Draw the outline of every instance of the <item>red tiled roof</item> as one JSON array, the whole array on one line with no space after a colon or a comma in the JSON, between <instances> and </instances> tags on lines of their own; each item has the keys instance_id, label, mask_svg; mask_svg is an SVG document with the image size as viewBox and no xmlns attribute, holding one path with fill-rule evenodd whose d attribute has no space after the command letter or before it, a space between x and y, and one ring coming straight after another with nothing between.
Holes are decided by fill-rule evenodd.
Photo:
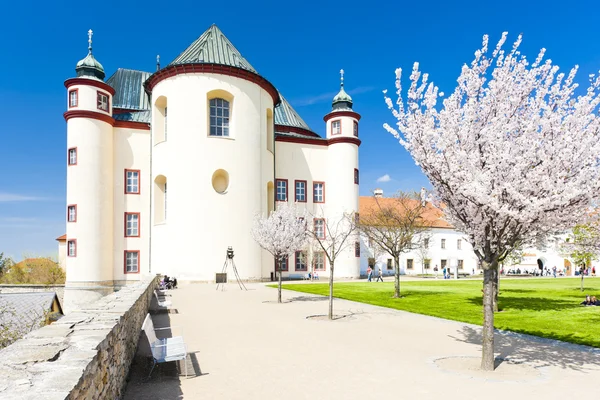
<instances>
[{"instance_id":1,"label":"red tiled roof","mask_svg":"<svg viewBox=\"0 0 600 400\"><path fill-rule=\"evenodd\" d=\"M427 222L428 226L434 228L443 228L454 229L454 227L445 220L443 211L433 205L428 201L423 209L422 216L423 220ZM382 206L393 206L397 204L395 198L386 198L384 197L376 198L372 196L359 196L359 211L360 215L368 215L378 208L377 202ZM418 200L409 200L417 204Z\"/></svg>"},{"instance_id":2,"label":"red tiled roof","mask_svg":"<svg viewBox=\"0 0 600 400\"><path fill-rule=\"evenodd\" d=\"M67 237L67 235L65 234L55 239L58 241L66 241Z\"/></svg>"}]
</instances>

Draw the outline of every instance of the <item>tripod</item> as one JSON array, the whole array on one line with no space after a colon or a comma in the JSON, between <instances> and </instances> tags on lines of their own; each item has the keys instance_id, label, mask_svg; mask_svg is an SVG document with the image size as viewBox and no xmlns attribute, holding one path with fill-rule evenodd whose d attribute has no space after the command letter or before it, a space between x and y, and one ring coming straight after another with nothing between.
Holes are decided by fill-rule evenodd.
<instances>
[{"instance_id":1,"label":"tripod","mask_svg":"<svg viewBox=\"0 0 600 400\"><path fill-rule=\"evenodd\" d=\"M241 290L247 290L247 289L244 284L241 280L234 261L233 258L233 254L229 254L229 252L228 251L222 270L222 274L225 274L227 269L228 264L231 264L238 284ZM216 290L218 290L220 284L221 286L222 284L221 290L223 291L225 286L224 285L225 282L218 282L217 285Z\"/></svg>"}]
</instances>

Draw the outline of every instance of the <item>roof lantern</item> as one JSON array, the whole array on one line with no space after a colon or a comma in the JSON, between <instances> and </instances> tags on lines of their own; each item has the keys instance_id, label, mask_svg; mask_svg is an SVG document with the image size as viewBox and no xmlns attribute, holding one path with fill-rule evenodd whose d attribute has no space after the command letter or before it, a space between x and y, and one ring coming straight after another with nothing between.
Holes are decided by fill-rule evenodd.
<instances>
[{"instance_id":1,"label":"roof lantern","mask_svg":"<svg viewBox=\"0 0 600 400\"><path fill-rule=\"evenodd\" d=\"M93 31L90 29L88 32L88 55L83 59L78 62L75 69L78 77L93 77L98 79L103 80L105 76L104 68L94 57L92 53L92 39Z\"/></svg>"},{"instance_id":2,"label":"roof lantern","mask_svg":"<svg viewBox=\"0 0 600 400\"><path fill-rule=\"evenodd\" d=\"M345 92L344 87L344 69L340 70L341 78L340 90L338 94L333 98L332 107L332 111L345 110L352 110L352 98Z\"/></svg>"}]
</instances>

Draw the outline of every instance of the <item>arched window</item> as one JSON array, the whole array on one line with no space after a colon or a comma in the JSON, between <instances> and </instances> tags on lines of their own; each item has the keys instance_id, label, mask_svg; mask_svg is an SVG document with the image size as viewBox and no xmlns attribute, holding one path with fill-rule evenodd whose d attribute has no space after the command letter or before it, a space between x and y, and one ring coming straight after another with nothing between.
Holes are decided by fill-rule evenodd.
<instances>
[{"instance_id":1,"label":"arched window","mask_svg":"<svg viewBox=\"0 0 600 400\"><path fill-rule=\"evenodd\" d=\"M210 136L220 136L229 137L229 126L230 108L230 104L227 100L220 98L214 98L210 100Z\"/></svg>"}]
</instances>

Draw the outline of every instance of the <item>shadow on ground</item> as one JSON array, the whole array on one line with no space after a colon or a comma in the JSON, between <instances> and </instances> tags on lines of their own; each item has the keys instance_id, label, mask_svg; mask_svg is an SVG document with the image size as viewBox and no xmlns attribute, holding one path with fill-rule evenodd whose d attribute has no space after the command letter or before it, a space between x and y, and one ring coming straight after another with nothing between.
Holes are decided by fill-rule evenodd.
<instances>
[{"instance_id":1,"label":"shadow on ground","mask_svg":"<svg viewBox=\"0 0 600 400\"><path fill-rule=\"evenodd\" d=\"M185 361L171 362L159 364L152 370L152 375L148 377L152 364L150 346L147 338L143 331L141 332L136 355L130 369L123 397L124 400L133 400L138 399L150 400L183 399L183 394L181 388L181 379L190 379L208 374L201 369L196 350L189 352ZM171 328L170 311L164 311L157 313L151 313L155 328ZM158 338L169 337L179 334L175 329L165 329L156 332ZM186 363L188 376L185 376Z\"/></svg>"},{"instance_id":2,"label":"shadow on ground","mask_svg":"<svg viewBox=\"0 0 600 400\"><path fill-rule=\"evenodd\" d=\"M533 336L504 331L496 331L495 338L495 352L499 361L506 360L531 364L537 367L557 367L579 371L586 371L597 370L598 361L600 357L600 349L568 343L564 343L554 340ZM469 326L465 326L458 332L461 337L450 337L458 341L472 344L481 345L482 341L481 329L477 329ZM570 338L563 338L564 341Z\"/></svg>"},{"instance_id":3,"label":"shadow on ground","mask_svg":"<svg viewBox=\"0 0 600 400\"><path fill-rule=\"evenodd\" d=\"M499 300L499 307L503 310L511 309L516 310L532 310L536 311L559 310L579 307L579 304L573 302L568 300L561 300L538 297L513 297L506 295L500 295ZM478 296L479 297L472 297L467 300L471 303L478 306L482 306L482 298Z\"/></svg>"}]
</instances>

